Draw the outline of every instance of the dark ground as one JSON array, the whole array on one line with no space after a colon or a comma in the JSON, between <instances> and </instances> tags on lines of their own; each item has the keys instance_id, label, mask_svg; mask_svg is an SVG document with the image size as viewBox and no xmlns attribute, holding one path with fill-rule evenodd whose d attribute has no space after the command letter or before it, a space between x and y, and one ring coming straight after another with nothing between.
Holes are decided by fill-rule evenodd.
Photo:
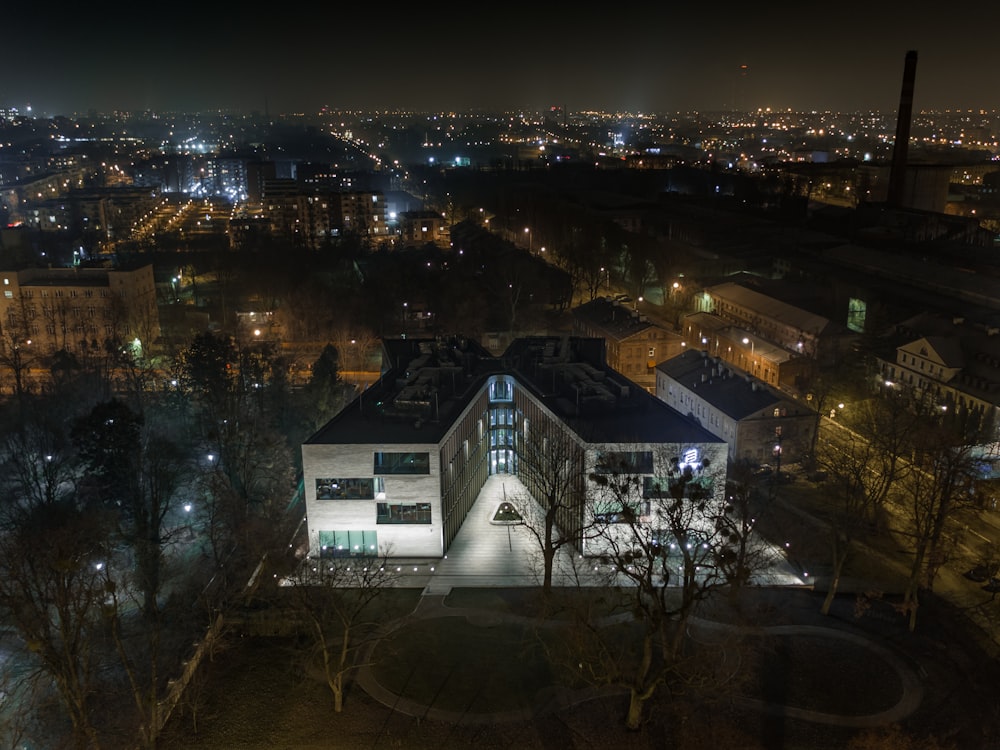
<instances>
[{"instance_id":1,"label":"dark ground","mask_svg":"<svg viewBox=\"0 0 1000 750\"><path fill-rule=\"evenodd\" d=\"M745 707L743 698L761 698L777 704L852 717L877 713L895 705L901 699L899 674L874 652L846 640L793 636L762 640L761 667L747 685L698 697L674 695L667 704L652 705L646 725L636 733L623 727L626 703L624 695L594 699L526 721L462 725L402 713L379 703L352 684L342 714L334 713L330 691L303 666L305 645L294 639L238 638L206 668L204 683L192 694L191 706L170 721L161 749L250 750L345 748L444 750L451 748L585 749L682 747L696 749L840 750L864 732L889 732L889 727L870 729L799 719L778 708ZM923 696L918 708L898 724L909 745L899 738L879 748L916 750L933 747L987 750L1000 747L1000 674L992 639L945 597L924 596L915 633L893 606L900 568L886 562L894 553L892 540L874 538L856 555L829 617L818 613L824 596L825 544L815 519L800 511L809 504L789 492L761 509L761 525L776 540L788 541L795 561L817 574L816 589L752 589L736 611L727 605L710 614L714 620L749 619L761 625L794 624L835 628L862 635L897 655L918 680ZM497 691L534 683L532 665L510 665L510 657L482 644L513 635L501 624L483 628L441 623L448 646L463 658L438 659L433 648L420 649L431 631L411 630L407 649L405 630L397 647L420 673L449 665L436 693L424 698L437 706L471 706L470 685L487 684ZM485 606L494 611L525 612L531 589L460 590L446 597L448 607ZM380 683L390 684L405 667L396 662L385 668ZM495 704L507 706L524 698L497 694Z\"/></svg>"}]
</instances>

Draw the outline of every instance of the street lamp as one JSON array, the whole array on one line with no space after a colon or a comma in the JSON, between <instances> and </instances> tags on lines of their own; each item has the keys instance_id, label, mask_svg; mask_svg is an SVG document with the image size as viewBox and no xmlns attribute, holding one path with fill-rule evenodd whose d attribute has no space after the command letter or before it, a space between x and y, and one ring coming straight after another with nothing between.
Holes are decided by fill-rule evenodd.
<instances>
[{"instance_id":1,"label":"street lamp","mask_svg":"<svg viewBox=\"0 0 1000 750\"><path fill-rule=\"evenodd\" d=\"M408 304L407 302L402 302L402 336L405 340L406 334L406 319Z\"/></svg>"},{"instance_id":2,"label":"street lamp","mask_svg":"<svg viewBox=\"0 0 1000 750\"><path fill-rule=\"evenodd\" d=\"M532 251L532 242L531 231L529 227L525 227L524 231L527 236L529 255Z\"/></svg>"}]
</instances>

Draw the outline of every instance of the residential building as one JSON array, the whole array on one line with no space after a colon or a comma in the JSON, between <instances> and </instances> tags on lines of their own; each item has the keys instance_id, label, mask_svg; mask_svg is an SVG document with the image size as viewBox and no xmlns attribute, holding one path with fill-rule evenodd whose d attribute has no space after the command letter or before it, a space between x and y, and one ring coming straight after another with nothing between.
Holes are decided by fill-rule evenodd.
<instances>
[{"instance_id":1,"label":"residential building","mask_svg":"<svg viewBox=\"0 0 1000 750\"><path fill-rule=\"evenodd\" d=\"M834 323L828 318L735 282L727 282L706 288L697 299L697 311L713 313L732 324L794 355L813 358L821 367L834 362L848 344L856 338L846 327Z\"/></svg>"},{"instance_id":2,"label":"residential building","mask_svg":"<svg viewBox=\"0 0 1000 750\"><path fill-rule=\"evenodd\" d=\"M747 461L753 464L798 462L811 451L819 417L804 401L793 398L749 375L733 368L723 359L711 356L707 351L689 350L656 366L656 395L671 407L693 419L719 438L726 440L730 459Z\"/></svg>"},{"instance_id":3,"label":"residential building","mask_svg":"<svg viewBox=\"0 0 1000 750\"><path fill-rule=\"evenodd\" d=\"M448 237L445 227L445 220L439 213L425 210L402 211L398 215L400 242L405 246L422 246L427 244L442 245L446 244Z\"/></svg>"},{"instance_id":4,"label":"residential building","mask_svg":"<svg viewBox=\"0 0 1000 750\"><path fill-rule=\"evenodd\" d=\"M607 297L600 297L572 309L573 333L578 336L603 338L606 342L608 365L652 393L656 387L655 367L657 363L681 353L686 345L682 336L653 322L646 316L639 313L632 303L620 302Z\"/></svg>"},{"instance_id":5,"label":"residential building","mask_svg":"<svg viewBox=\"0 0 1000 750\"><path fill-rule=\"evenodd\" d=\"M691 469L713 497L723 498L727 457L726 443L607 366L603 339L564 336L517 338L499 358L468 339L385 339L382 377L301 446L311 556L322 557L380 553L398 557L439 557L446 553L490 474L516 474L532 490L531 479L522 472L521 457L527 445L539 449L555 438L573 445L571 461L581 466L573 503L562 509L557 523L564 529L579 529L596 510L591 504L591 475L624 460L641 479L645 504L681 465ZM583 555L595 552L582 538L578 544Z\"/></svg>"},{"instance_id":6,"label":"residential building","mask_svg":"<svg viewBox=\"0 0 1000 750\"><path fill-rule=\"evenodd\" d=\"M385 200L379 191L352 192L314 189L291 179L270 179L264 181L263 207L274 235L286 237L294 243L312 249L317 249L339 237L348 236L359 236L375 240L386 238L388 234Z\"/></svg>"},{"instance_id":7,"label":"residential building","mask_svg":"<svg viewBox=\"0 0 1000 750\"><path fill-rule=\"evenodd\" d=\"M1000 321L974 323L961 316L949 317L938 314L924 313L913 317L894 327L885 350L877 355L878 375L881 387L909 389L925 398L944 415L960 420L967 427L988 429L983 442L994 443L1000 438Z\"/></svg>"},{"instance_id":8,"label":"residential building","mask_svg":"<svg viewBox=\"0 0 1000 750\"><path fill-rule=\"evenodd\" d=\"M726 319L713 313L697 312L682 317L681 332L684 350L701 351L749 374L756 379L772 387L795 390L803 378L807 378L815 368L815 361L808 357L798 356L741 326L735 325Z\"/></svg>"},{"instance_id":9,"label":"residential building","mask_svg":"<svg viewBox=\"0 0 1000 750\"><path fill-rule=\"evenodd\" d=\"M18 271L0 271L0 330L3 346L28 345L43 353L61 350L76 352L103 346L108 340L147 347L156 341L160 334L153 266L147 265L135 269L81 268L31 268Z\"/></svg>"}]
</instances>

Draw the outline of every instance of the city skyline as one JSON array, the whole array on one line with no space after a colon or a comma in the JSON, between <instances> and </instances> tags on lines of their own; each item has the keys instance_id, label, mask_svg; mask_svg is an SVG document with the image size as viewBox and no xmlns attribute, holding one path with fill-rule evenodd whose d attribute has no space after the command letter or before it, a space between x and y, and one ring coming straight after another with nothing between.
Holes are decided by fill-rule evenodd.
<instances>
[{"instance_id":1,"label":"city skyline","mask_svg":"<svg viewBox=\"0 0 1000 750\"><path fill-rule=\"evenodd\" d=\"M833 8L798 8L792 13L722 3L707 14L701 7L661 8L594 17L537 6L499 16L472 17L470 10L441 10L433 14L407 10L381 15L329 7L292 15L235 13L229 8L198 7L197 11L164 9L153 19L129 6L62 8L42 15L23 6L4 10L8 35L0 49L0 63L7 72L0 86L0 107L30 108L35 116L68 115L90 111L193 111L219 109L268 113L315 112L326 106L336 110L541 110L560 105L566 109L656 113L699 110L896 111L905 56L910 49L918 52L914 110L997 109L991 73L1000 66L1000 50L942 28L951 19L920 18L853 2ZM966 15L970 28L989 28L1000 19L1000 10L991 8Z\"/></svg>"}]
</instances>

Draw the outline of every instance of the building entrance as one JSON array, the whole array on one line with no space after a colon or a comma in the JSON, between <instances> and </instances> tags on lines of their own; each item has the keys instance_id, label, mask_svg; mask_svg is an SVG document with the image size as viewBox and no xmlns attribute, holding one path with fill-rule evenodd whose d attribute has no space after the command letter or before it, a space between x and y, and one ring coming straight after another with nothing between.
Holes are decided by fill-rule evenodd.
<instances>
[{"instance_id":1,"label":"building entrance","mask_svg":"<svg viewBox=\"0 0 1000 750\"><path fill-rule=\"evenodd\" d=\"M503 474L516 474L515 469L516 457L513 449L494 449L490 451L490 475Z\"/></svg>"}]
</instances>

